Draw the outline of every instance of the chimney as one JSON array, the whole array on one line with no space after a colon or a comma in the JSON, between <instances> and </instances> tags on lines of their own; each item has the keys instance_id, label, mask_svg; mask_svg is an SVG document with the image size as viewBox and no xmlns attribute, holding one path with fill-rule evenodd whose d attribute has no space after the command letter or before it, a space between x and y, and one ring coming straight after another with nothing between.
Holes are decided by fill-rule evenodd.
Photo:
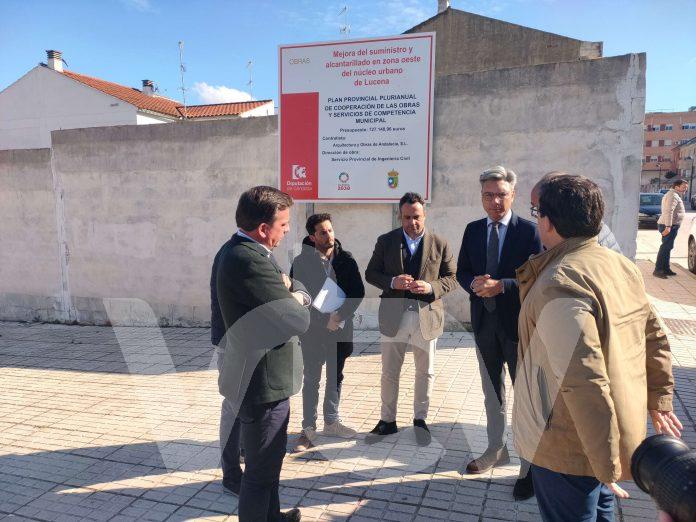
<instances>
[{"instance_id":1,"label":"chimney","mask_svg":"<svg viewBox=\"0 0 696 522\"><path fill-rule=\"evenodd\" d=\"M438 14L446 10L450 7L450 1L448 0L438 0Z\"/></svg>"},{"instance_id":2,"label":"chimney","mask_svg":"<svg viewBox=\"0 0 696 522\"><path fill-rule=\"evenodd\" d=\"M146 80L142 80L142 93L149 96L153 96L154 94L154 85L152 80L144 79Z\"/></svg>"},{"instance_id":3,"label":"chimney","mask_svg":"<svg viewBox=\"0 0 696 522\"><path fill-rule=\"evenodd\" d=\"M62 52L55 50L46 50L47 56L47 63L48 67L54 70L59 72L63 72L63 67Z\"/></svg>"}]
</instances>

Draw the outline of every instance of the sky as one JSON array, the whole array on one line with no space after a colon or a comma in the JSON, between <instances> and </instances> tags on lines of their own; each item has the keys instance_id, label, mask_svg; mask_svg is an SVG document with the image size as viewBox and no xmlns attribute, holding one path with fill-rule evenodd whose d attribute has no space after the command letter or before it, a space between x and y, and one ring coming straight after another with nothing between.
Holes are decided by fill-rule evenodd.
<instances>
[{"instance_id":1,"label":"sky","mask_svg":"<svg viewBox=\"0 0 696 522\"><path fill-rule=\"evenodd\" d=\"M187 104L214 103L258 99L278 99L277 45L343 39L344 15L339 14L346 5L351 37L396 35L437 13L437 0L60 0L0 0L0 90L6 88L38 63L46 61L45 49L61 50L69 70L138 88L142 79L152 79L162 95L182 101L178 41L183 41ZM684 111L696 104L696 0L451 0L454 8L582 40L604 42L604 57L643 51L647 53L647 90L646 111Z\"/></svg>"}]
</instances>

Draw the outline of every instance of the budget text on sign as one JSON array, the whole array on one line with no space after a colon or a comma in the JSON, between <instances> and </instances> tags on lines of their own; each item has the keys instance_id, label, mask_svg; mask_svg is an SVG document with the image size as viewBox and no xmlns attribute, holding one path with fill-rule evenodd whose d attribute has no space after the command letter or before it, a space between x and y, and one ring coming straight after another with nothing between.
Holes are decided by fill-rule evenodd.
<instances>
[{"instance_id":1,"label":"budget text on sign","mask_svg":"<svg viewBox=\"0 0 696 522\"><path fill-rule=\"evenodd\" d=\"M430 201L431 183L435 32L391 37L279 46L280 107L280 188L298 201L349 202L396 202L405 191L417 191Z\"/></svg>"}]
</instances>

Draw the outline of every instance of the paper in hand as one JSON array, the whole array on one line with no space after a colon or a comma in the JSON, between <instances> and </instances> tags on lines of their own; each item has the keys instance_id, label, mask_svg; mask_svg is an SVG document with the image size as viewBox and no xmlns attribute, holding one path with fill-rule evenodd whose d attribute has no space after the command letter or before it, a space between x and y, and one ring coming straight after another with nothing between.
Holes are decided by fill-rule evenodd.
<instances>
[{"instance_id":1,"label":"paper in hand","mask_svg":"<svg viewBox=\"0 0 696 522\"><path fill-rule=\"evenodd\" d=\"M345 302L346 296L342 289L330 278L327 278L312 303L312 306L322 313L330 313L336 311Z\"/></svg>"}]
</instances>

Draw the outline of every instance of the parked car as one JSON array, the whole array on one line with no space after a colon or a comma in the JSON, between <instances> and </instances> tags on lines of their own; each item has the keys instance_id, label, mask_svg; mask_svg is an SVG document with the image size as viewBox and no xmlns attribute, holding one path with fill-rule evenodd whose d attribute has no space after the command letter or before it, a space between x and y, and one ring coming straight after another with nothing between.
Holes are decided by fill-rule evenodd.
<instances>
[{"instance_id":1,"label":"parked car","mask_svg":"<svg viewBox=\"0 0 696 522\"><path fill-rule=\"evenodd\" d=\"M696 218L692 220L688 238L688 267L691 272L696 274Z\"/></svg>"},{"instance_id":2,"label":"parked car","mask_svg":"<svg viewBox=\"0 0 696 522\"><path fill-rule=\"evenodd\" d=\"M664 195L660 193L640 193L639 214L639 224L647 224L656 225L661 213L661 202Z\"/></svg>"}]
</instances>

